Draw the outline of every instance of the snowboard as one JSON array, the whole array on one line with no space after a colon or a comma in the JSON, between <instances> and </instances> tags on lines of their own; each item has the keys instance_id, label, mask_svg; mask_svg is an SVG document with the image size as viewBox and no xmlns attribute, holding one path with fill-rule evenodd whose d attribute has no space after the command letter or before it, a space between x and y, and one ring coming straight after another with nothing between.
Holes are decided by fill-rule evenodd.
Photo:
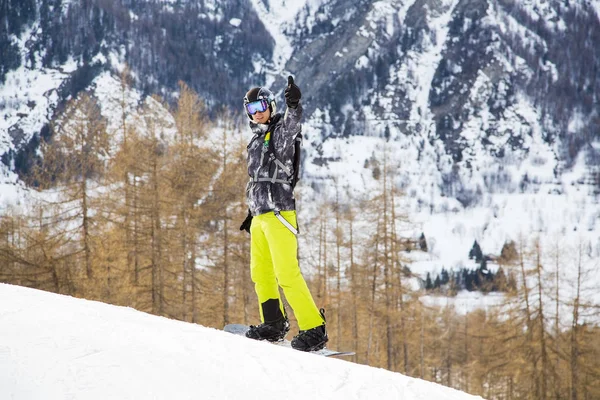
<instances>
[{"instance_id":1,"label":"snowboard","mask_svg":"<svg viewBox=\"0 0 600 400\"><path fill-rule=\"evenodd\" d=\"M309 353L323 356L327 357L346 356L351 356L355 354L355 352L347 351L337 351L325 348L324 349L309 352ZM241 336L245 336L245 335L249 328L249 326L241 324L228 324L222 329L226 332ZM268 342L278 346L292 348L290 340L284 340L277 342Z\"/></svg>"}]
</instances>

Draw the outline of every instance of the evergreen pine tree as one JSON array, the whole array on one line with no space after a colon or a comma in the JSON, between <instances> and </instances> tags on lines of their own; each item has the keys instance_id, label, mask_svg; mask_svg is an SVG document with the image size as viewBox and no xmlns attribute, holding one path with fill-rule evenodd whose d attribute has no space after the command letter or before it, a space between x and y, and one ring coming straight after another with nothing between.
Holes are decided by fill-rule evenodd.
<instances>
[{"instance_id":1,"label":"evergreen pine tree","mask_svg":"<svg viewBox=\"0 0 600 400\"><path fill-rule=\"evenodd\" d=\"M440 280L442 285L449 283L450 279L448 271L444 268L442 268Z\"/></svg>"},{"instance_id":2,"label":"evergreen pine tree","mask_svg":"<svg viewBox=\"0 0 600 400\"><path fill-rule=\"evenodd\" d=\"M437 289L441 287L441 282L439 274L438 276L436 276L433 286L434 289Z\"/></svg>"},{"instance_id":3,"label":"evergreen pine tree","mask_svg":"<svg viewBox=\"0 0 600 400\"><path fill-rule=\"evenodd\" d=\"M427 274L425 282L425 288L426 290L430 290L433 289L433 284L431 278L430 272L427 272Z\"/></svg>"},{"instance_id":4,"label":"evergreen pine tree","mask_svg":"<svg viewBox=\"0 0 600 400\"><path fill-rule=\"evenodd\" d=\"M419 240L419 249L427 253L428 249L427 243L424 233L421 233Z\"/></svg>"},{"instance_id":5,"label":"evergreen pine tree","mask_svg":"<svg viewBox=\"0 0 600 400\"><path fill-rule=\"evenodd\" d=\"M469 259L473 259L478 263L480 263L483 257L482 251L477 241L478 240L475 240L471 250L470 249L469 255Z\"/></svg>"}]
</instances>

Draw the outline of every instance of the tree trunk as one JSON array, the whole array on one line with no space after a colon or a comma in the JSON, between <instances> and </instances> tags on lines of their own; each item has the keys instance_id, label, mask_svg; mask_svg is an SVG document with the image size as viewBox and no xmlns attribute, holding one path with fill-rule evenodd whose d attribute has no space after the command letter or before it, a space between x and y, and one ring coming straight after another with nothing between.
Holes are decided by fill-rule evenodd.
<instances>
[{"instance_id":1,"label":"tree trunk","mask_svg":"<svg viewBox=\"0 0 600 400\"><path fill-rule=\"evenodd\" d=\"M524 254L525 250L521 239L520 243L521 247L519 253L519 262L523 288L523 296L525 303L526 325L526 339L527 347L531 353L533 353L534 338L533 335L533 322L529 289L527 285L527 273L525 267L525 263ZM531 362L535 397L539 400L540 392L539 380L537 377L537 358L534 354L529 354L528 356Z\"/></svg>"},{"instance_id":2,"label":"tree trunk","mask_svg":"<svg viewBox=\"0 0 600 400\"><path fill-rule=\"evenodd\" d=\"M539 323L540 337L541 375L541 393L540 400L545 400L547 396L548 359L547 348L547 342L545 326L545 317L543 303L542 271L541 258L541 251L539 241L536 244L536 271L538 283L538 301L539 315L538 319Z\"/></svg>"},{"instance_id":3,"label":"tree trunk","mask_svg":"<svg viewBox=\"0 0 600 400\"><path fill-rule=\"evenodd\" d=\"M161 243L161 235L160 206L158 178L158 163L155 158L153 161L152 180L153 199L152 210L152 238L151 242L152 250L152 313L159 315L163 315L164 311L164 290Z\"/></svg>"},{"instance_id":4,"label":"tree trunk","mask_svg":"<svg viewBox=\"0 0 600 400\"><path fill-rule=\"evenodd\" d=\"M336 283L337 313L337 323L336 346L339 350L341 348L342 330L341 328L342 324L341 311L342 307L341 272L341 248L342 244L340 228L339 193L339 188L336 182L336 197L335 208L336 252Z\"/></svg>"},{"instance_id":5,"label":"tree trunk","mask_svg":"<svg viewBox=\"0 0 600 400\"><path fill-rule=\"evenodd\" d=\"M580 354L578 337L579 335L579 324L580 302L582 278L582 249L580 244L578 249L577 272L576 291L573 306L570 342L571 351L570 358L570 376L571 380L570 385L570 400L578 400L579 374L579 358Z\"/></svg>"},{"instance_id":6,"label":"tree trunk","mask_svg":"<svg viewBox=\"0 0 600 400\"><path fill-rule=\"evenodd\" d=\"M229 261L228 257L229 249L228 228L227 221L227 213L225 210L225 216L223 222L223 326L229 324Z\"/></svg>"},{"instance_id":7,"label":"tree trunk","mask_svg":"<svg viewBox=\"0 0 600 400\"><path fill-rule=\"evenodd\" d=\"M350 274L352 293L351 291L352 305L353 305L352 310L353 327L352 331L353 347L355 351L354 361L359 362L358 353L359 355L358 346L359 340L358 317L358 288L359 286L357 280L358 278L356 272L357 267L354 261L354 239L353 216L350 215L349 231L350 263Z\"/></svg>"},{"instance_id":8,"label":"tree trunk","mask_svg":"<svg viewBox=\"0 0 600 400\"><path fill-rule=\"evenodd\" d=\"M382 195L383 197L383 247L384 257L383 262L384 272L385 316L386 338L387 368L389 370L393 370L394 366L394 358L393 331L391 319L391 314L392 310L390 269L390 236L388 230L389 217L388 210L387 170L387 162L386 153L384 153L383 187Z\"/></svg>"},{"instance_id":9,"label":"tree trunk","mask_svg":"<svg viewBox=\"0 0 600 400\"><path fill-rule=\"evenodd\" d=\"M89 222L88 200L87 191L87 182L85 168L82 172L81 184L80 184L82 207L82 223L84 251L85 263L87 278L92 279L93 275L91 259L90 241ZM83 167L84 169L87 162L85 156L84 156L82 169ZM85 154L84 142L82 140L82 154Z\"/></svg>"},{"instance_id":10,"label":"tree trunk","mask_svg":"<svg viewBox=\"0 0 600 400\"><path fill-rule=\"evenodd\" d=\"M371 281L371 295L369 311L368 338L367 342L366 357L366 362L368 366L369 364L371 351L373 331L373 325L375 309L375 303L377 283L377 276L379 267L378 262L379 235L376 234L375 240L375 244L373 265ZM378 219L376 232L380 231L379 230L379 219Z\"/></svg>"}]
</instances>

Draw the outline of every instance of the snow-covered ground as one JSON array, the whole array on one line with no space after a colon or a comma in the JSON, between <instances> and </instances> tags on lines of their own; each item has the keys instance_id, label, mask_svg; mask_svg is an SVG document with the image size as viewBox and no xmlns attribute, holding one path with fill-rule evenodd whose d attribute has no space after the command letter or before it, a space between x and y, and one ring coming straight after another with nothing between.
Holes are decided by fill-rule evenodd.
<instances>
[{"instance_id":1,"label":"snow-covered ground","mask_svg":"<svg viewBox=\"0 0 600 400\"><path fill-rule=\"evenodd\" d=\"M218 330L150 315L131 309L0 283L0 398L16 400L161 399L316 399L351 399L456 400L481 399L443 386L380 369L296 351L231 335Z\"/></svg>"}]
</instances>

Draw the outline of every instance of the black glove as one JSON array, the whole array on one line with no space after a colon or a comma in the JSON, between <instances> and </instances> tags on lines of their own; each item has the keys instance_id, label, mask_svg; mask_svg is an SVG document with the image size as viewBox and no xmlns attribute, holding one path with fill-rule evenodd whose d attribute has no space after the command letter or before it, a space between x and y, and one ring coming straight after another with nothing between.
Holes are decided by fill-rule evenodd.
<instances>
[{"instance_id":1,"label":"black glove","mask_svg":"<svg viewBox=\"0 0 600 400\"><path fill-rule=\"evenodd\" d=\"M240 231L246 230L249 234L250 233L250 229L253 217L250 211L248 211L248 214L246 218L243 222L240 227Z\"/></svg>"},{"instance_id":2,"label":"black glove","mask_svg":"<svg viewBox=\"0 0 600 400\"><path fill-rule=\"evenodd\" d=\"M286 103L289 108L296 108L298 105L301 98L301 92L298 86L295 85L293 77L289 75L288 80L288 85L285 91L285 95Z\"/></svg>"}]
</instances>

